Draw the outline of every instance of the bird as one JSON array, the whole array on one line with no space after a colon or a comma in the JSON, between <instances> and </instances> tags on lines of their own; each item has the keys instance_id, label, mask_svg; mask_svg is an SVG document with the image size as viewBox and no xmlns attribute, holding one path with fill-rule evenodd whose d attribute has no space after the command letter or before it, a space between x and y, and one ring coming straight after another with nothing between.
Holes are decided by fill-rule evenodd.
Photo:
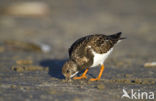
<instances>
[{"instance_id":1,"label":"bird","mask_svg":"<svg viewBox=\"0 0 156 101\"><path fill-rule=\"evenodd\" d=\"M107 58L113 50L114 46L119 42L124 39L126 39L125 37L121 37L122 32L119 32L111 35L97 34L93 34L85 36L81 38L80 38L74 42L71 46L68 51L69 53L69 58L64 64L62 68L62 73L67 80L72 79L76 80L79 79L87 79L87 77L86 75L89 69L94 67L101 66L100 72L98 76L99 77L89 79L89 81L95 81L100 80L101 77L105 67L104 68L104 63ZM76 75L81 71L85 71L84 72L81 76L78 77L74 75Z\"/></svg>"}]
</instances>

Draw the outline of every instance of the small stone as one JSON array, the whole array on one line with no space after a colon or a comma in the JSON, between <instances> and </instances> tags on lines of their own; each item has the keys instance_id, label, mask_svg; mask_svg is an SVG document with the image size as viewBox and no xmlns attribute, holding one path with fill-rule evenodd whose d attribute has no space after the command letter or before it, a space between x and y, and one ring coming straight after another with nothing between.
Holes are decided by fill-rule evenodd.
<instances>
[{"instance_id":1,"label":"small stone","mask_svg":"<svg viewBox=\"0 0 156 101\"><path fill-rule=\"evenodd\" d=\"M16 88L18 86L14 85L9 86L12 88Z\"/></svg>"},{"instance_id":2,"label":"small stone","mask_svg":"<svg viewBox=\"0 0 156 101\"><path fill-rule=\"evenodd\" d=\"M82 100L76 97L72 100L75 101L80 101Z\"/></svg>"},{"instance_id":3,"label":"small stone","mask_svg":"<svg viewBox=\"0 0 156 101\"><path fill-rule=\"evenodd\" d=\"M43 99L47 99L47 96L45 95L40 95L40 98Z\"/></svg>"},{"instance_id":4,"label":"small stone","mask_svg":"<svg viewBox=\"0 0 156 101\"><path fill-rule=\"evenodd\" d=\"M18 2L11 4L7 7L4 8L4 12L3 14L15 16L26 17L24 16L29 17L36 17L43 16L43 17L48 15L49 13L49 8L47 4L42 2L21 2L17 3Z\"/></svg>"},{"instance_id":5,"label":"small stone","mask_svg":"<svg viewBox=\"0 0 156 101\"><path fill-rule=\"evenodd\" d=\"M52 95L56 94L58 93L54 90L51 89L47 92Z\"/></svg>"},{"instance_id":6,"label":"small stone","mask_svg":"<svg viewBox=\"0 0 156 101\"><path fill-rule=\"evenodd\" d=\"M104 89L105 87L106 86L102 84L98 84L97 87L99 89Z\"/></svg>"},{"instance_id":7,"label":"small stone","mask_svg":"<svg viewBox=\"0 0 156 101\"><path fill-rule=\"evenodd\" d=\"M12 66L11 69L17 72L31 71L47 71L48 69L48 67L45 67L32 65L26 66L28 65L15 65L17 66ZM46 68L46 69L45 70L45 68Z\"/></svg>"},{"instance_id":8,"label":"small stone","mask_svg":"<svg viewBox=\"0 0 156 101\"><path fill-rule=\"evenodd\" d=\"M144 64L144 67L156 67L156 62L148 62Z\"/></svg>"},{"instance_id":9,"label":"small stone","mask_svg":"<svg viewBox=\"0 0 156 101\"><path fill-rule=\"evenodd\" d=\"M125 74L126 79L127 78L131 78L133 76L130 74Z\"/></svg>"},{"instance_id":10,"label":"small stone","mask_svg":"<svg viewBox=\"0 0 156 101\"><path fill-rule=\"evenodd\" d=\"M50 68L46 67L45 66L44 71L49 71L49 69Z\"/></svg>"},{"instance_id":11,"label":"small stone","mask_svg":"<svg viewBox=\"0 0 156 101\"><path fill-rule=\"evenodd\" d=\"M25 70L20 66L13 66L12 65L11 70L13 70L17 72L23 72Z\"/></svg>"},{"instance_id":12,"label":"small stone","mask_svg":"<svg viewBox=\"0 0 156 101\"><path fill-rule=\"evenodd\" d=\"M16 63L18 65L25 65L32 64L34 62L31 60L17 60Z\"/></svg>"},{"instance_id":13,"label":"small stone","mask_svg":"<svg viewBox=\"0 0 156 101\"><path fill-rule=\"evenodd\" d=\"M1 46L0 47L0 53L4 52L5 48Z\"/></svg>"},{"instance_id":14,"label":"small stone","mask_svg":"<svg viewBox=\"0 0 156 101\"><path fill-rule=\"evenodd\" d=\"M117 65L119 67L124 65L124 62L118 62Z\"/></svg>"},{"instance_id":15,"label":"small stone","mask_svg":"<svg viewBox=\"0 0 156 101\"><path fill-rule=\"evenodd\" d=\"M28 97L33 98L33 96L31 95Z\"/></svg>"}]
</instances>

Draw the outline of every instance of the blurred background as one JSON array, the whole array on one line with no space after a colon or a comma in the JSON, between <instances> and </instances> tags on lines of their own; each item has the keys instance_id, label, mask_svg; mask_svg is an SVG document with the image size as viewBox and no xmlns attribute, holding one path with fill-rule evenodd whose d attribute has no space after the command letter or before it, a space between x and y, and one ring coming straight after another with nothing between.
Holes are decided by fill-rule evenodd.
<instances>
[{"instance_id":1,"label":"blurred background","mask_svg":"<svg viewBox=\"0 0 156 101\"><path fill-rule=\"evenodd\" d=\"M147 53L152 55L156 50L153 45L156 43L155 38L156 40L156 25L155 20L156 12L155 8L156 0L149 1L145 0L140 1L134 0L129 1L119 0L120 1L108 0L110 1L105 0L101 1L102 0L78 0L80 1L74 0L61 1L59 0L46 0L42 1L36 0L37 1L17 0L4 0L6 1L1 1L0 5L1 9L0 16L0 41L9 40L17 40L36 43L42 43L50 45L50 46L55 54L59 53L58 57L63 58L67 56L67 52L68 47L77 39L85 35L97 33L112 34L120 31L123 32L123 36L126 36L128 39L125 43L123 51L131 49L128 54L140 54L142 55ZM64 49L66 52L60 52ZM138 48L134 51L133 50L134 48Z\"/></svg>"},{"instance_id":2,"label":"blurred background","mask_svg":"<svg viewBox=\"0 0 156 101\"><path fill-rule=\"evenodd\" d=\"M33 101L37 100L38 101L57 99L56 101L64 99L75 101L79 101L83 100L88 101L102 101L104 97L106 100L113 101L121 100L120 96L122 93L123 86L130 88L142 89L145 91L150 89L156 91L156 87L151 85L156 83L155 76L156 78L156 73L155 68L145 68L146 62L152 62L156 61L156 0L84 0L0 0L0 83L0 101L24 100L28 101L32 99ZM103 34L110 35L118 32L122 32L124 37L128 38L120 43L115 49L106 63L106 68L101 81L91 84L85 81L81 82L77 81L69 84L62 81L61 68L63 64L68 57L68 49L74 41L83 36L91 34ZM99 72L97 68L90 70L91 75L87 75L91 77L97 76ZM140 81L134 80L130 80L137 77ZM119 80L122 78L127 81ZM43 67L47 67L47 69L43 69ZM119 85L121 81L123 85ZM144 78L151 78L147 80ZM15 97L17 93L19 96ZM137 85L131 85L132 83ZM141 84L145 83L145 85Z\"/></svg>"}]
</instances>

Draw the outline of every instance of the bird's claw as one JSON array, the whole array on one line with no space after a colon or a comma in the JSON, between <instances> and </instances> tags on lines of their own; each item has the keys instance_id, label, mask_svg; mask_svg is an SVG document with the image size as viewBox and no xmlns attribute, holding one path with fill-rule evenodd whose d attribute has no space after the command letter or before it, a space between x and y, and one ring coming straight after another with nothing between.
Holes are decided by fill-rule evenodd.
<instances>
[{"instance_id":1,"label":"bird's claw","mask_svg":"<svg viewBox=\"0 0 156 101\"><path fill-rule=\"evenodd\" d=\"M96 81L101 79L99 78L93 78L89 79L89 81Z\"/></svg>"}]
</instances>

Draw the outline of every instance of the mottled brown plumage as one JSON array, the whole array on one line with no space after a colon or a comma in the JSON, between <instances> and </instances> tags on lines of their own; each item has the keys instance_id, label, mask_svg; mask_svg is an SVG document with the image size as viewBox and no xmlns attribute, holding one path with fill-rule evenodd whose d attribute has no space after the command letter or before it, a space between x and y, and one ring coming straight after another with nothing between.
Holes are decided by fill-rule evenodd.
<instances>
[{"instance_id":1,"label":"mottled brown plumage","mask_svg":"<svg viewBox=\"0 0 156 101\"><path fill-rule=\"evenodd\" d=\"M80 70L84 69L86 66L86 68L91 66L93 61L93 55L90 48L86 47L88 46L92 46L92 48L95 52L100 53L100 54L105 53L113 47L120 38L121 32L118 33L114 35L110 35L108 36L101 34L89 35L81 38L74 42L69 50L69 55L70 59L71 59L77 63Z\"/></svg>"},{"instance_id":2,"label":"mottled brown plumage","mask_svg":"<svg viewBox=\"0 0 156 101\"><path fill-rule=\"evenodd\" d=\"M94 51L99 54L103 54L108 52L118 41L118 40L123 39L125 39L120 37L121 36L121 32L111 35L105 35L101 34L89 35L81 38L74 42L70 48L69 49L69 55L70 61L73 61L77 66L77 71L81 71L82 70L90 67L93 63L94 55L92 51ZM67 68L65 65L64 68ZM65 69L63 69L64 71L65 71ZM73 67L68 67L71 68ZM64 74L65 72L63 72L63 73Z\"/></svg>"}]
</instances>

